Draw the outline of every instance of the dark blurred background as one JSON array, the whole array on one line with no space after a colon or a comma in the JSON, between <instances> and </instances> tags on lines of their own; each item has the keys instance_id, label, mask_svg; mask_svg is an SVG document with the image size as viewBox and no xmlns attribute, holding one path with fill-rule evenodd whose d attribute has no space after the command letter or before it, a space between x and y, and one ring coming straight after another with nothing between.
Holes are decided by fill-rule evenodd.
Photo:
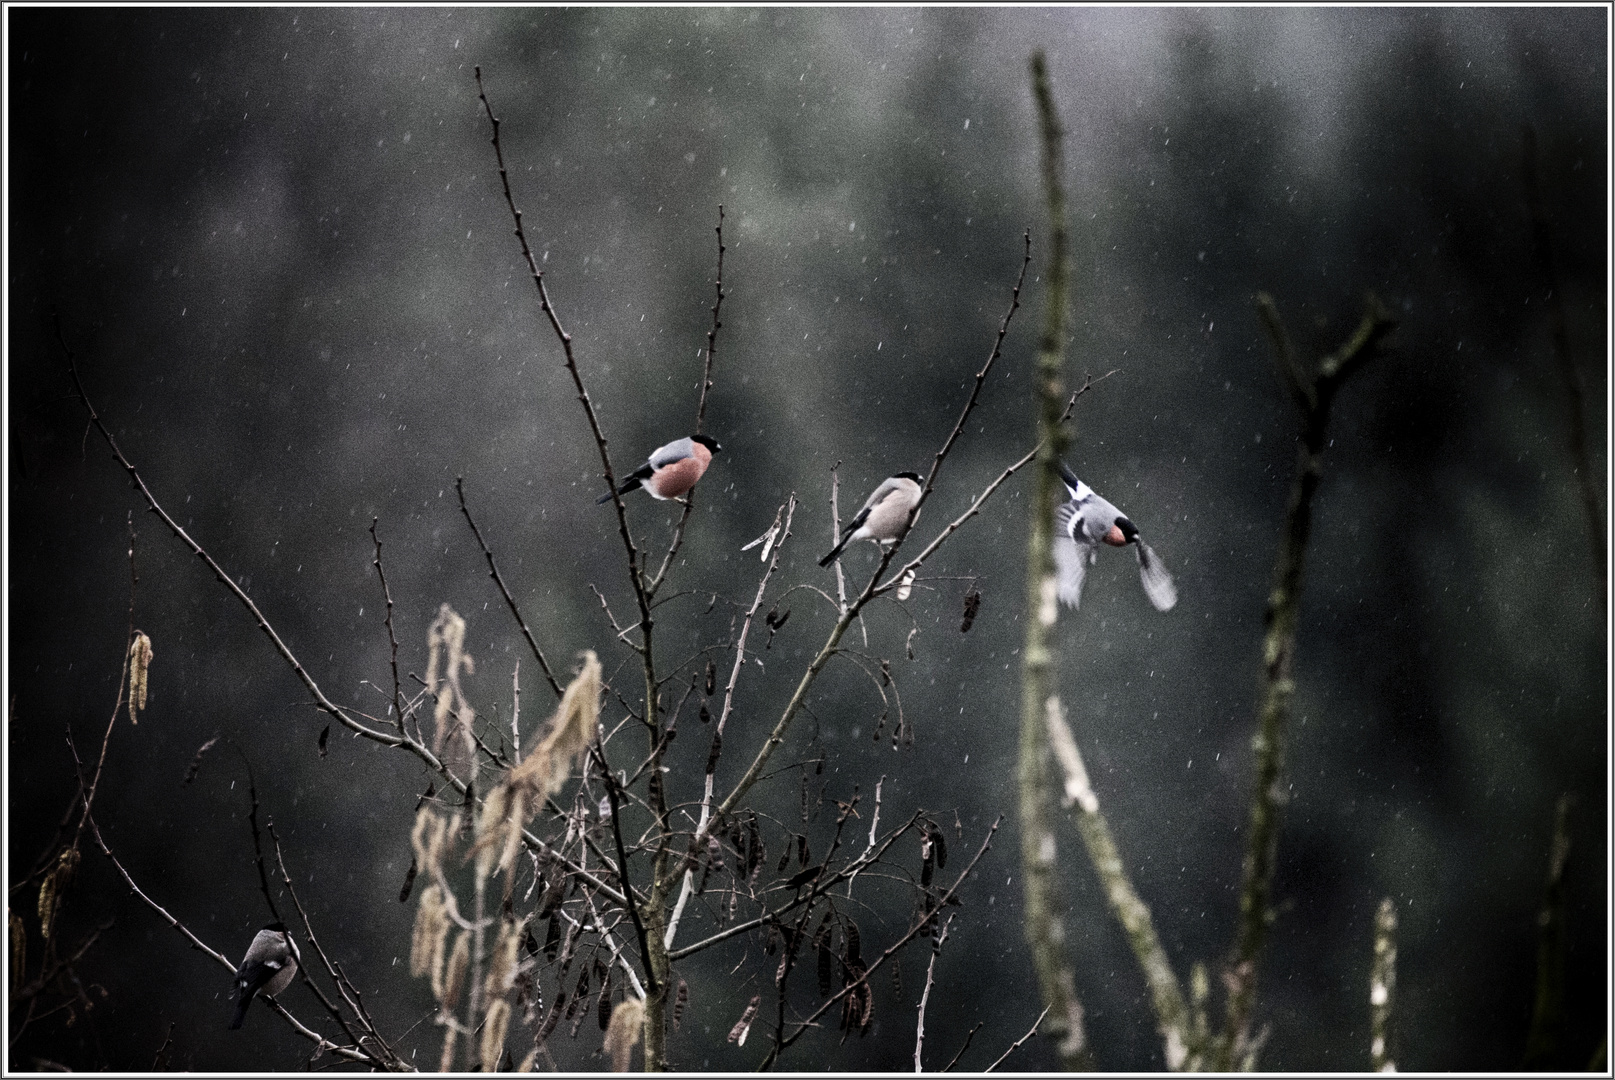
<instances>
[{"instance_id":1,"label":"dark blurred background","mask_svg":"<svg viewBox=\"0 0 1615 1080\"><path fill-rule=\"evenodd\" d=\"M243 761L222 744L182 783L205 740L222 733L250 762L317 923L390 1032L403 1032L432 1009L430 989L406 974L412 907L398 903L412 809L428 778L412 758L334 733L324 758L315 748L324 718L232 597L147 513L84 416L53 339L52 313L78 356L87 391L155 494L255 599L330 696L381 711L389 666L368 528L374 515L385 545L405 671L424 672L426 625L447 601L468 619L469 689L483 716L507 718L513 665L526 651L454 502L456 478L549 657L594 648L610 676L631 661L587 586L632 609L594 446L519 258L471 75L479 63L499 115L513 187L621 470L690 428L712 289L717 204L725 205L724 327L707 427L727 448L698 490L697 515L662 619L664 656L727 634L730 607L755 586L755 554L740 547L792 490L803 498L781 583L827 583L829 467L841 462L843 507L897 469L925 469L989 349L1030 229L1045 255L1027 57L1047 51L1066 141L1074 243L1072 377L1120 370L1079 402L1071 463L1131 516L1178 577L1181 602L1168 616L1149 607L1129 555L1107 551L1090 575L1082 611L1061 621L1059 680L1111 825L1181 976L1231 943L1250 785L1260 621L1292 466L1296 423L1251 301L1270 290L1307 356L1341 343L1373 289L1401 319L1392 355L1376 360L1338 398L1306 577L1276 896L1256 1023L1271 1032L1262 1064L1285 1070L1366 1069L1372 914L1391 895L1401 915L1397 1063L1406 1070L1510 1070L1521 1065L1535 981L1536 915L1560 793L1575 793L1567 877L1567 1010L1557 1060L1584 1068L1603 1035L1607 1009L1607 731L1604 614L1577 468L1590 469L1606 506L1607 10L9 10L8 883L28 870L73 793L66 725L93 750L116 696L129 595L126 518L132 510L140 581L135 623L153 638L150 706L137 728L120 721L96 816L137 881L231 958L266 920L252 859ZM1022 942L1013 813L1024 545L1024 477L1018 477L932 563L932 574L976 579L982 614L967 636L957 630L964 580L940 581L868 617L871 651L891 656L916 737L911 751L869 739L879 704L849 664L829 671L781 754L829 756L827 797L867 796L886 774L885 821L925 807L964 826L961 853L1001 811L1012 816L965 894L928 1009L927 1064L940 1068L978 1021L964 1068L984 1069L1041 1009ZM228 978L124 890L90 847L62 918L75 936L111 917L80 976L106 991L70 1028L56 1016L10 1046L10 1067L147 1068L173 1022L173 1067L291 1069L310 1049L264 1010L226 1033ZM1071 951L1099 1065L1113 1070L1164 1066L1143 982L1069 824L1059 832ZM1033 281L981 404L919 526L926 539L1032 441L1030 369L1041 302ZM747 999L771 995L773 960L715 949L683 969L693 997L672 1054L687 1069L754 1068L764 1050L723 1040ZM904 964L905 997L882 979L872 1035L805 1038L783 1064L804 1070L909 1068L924 951ZM831 614L800 593L761 670L747 669L727 746L755 746ZM1550 327L1551 293L1564 317L1591 447L1579 463L1570 452L1571 399ZM1555 261L1543 263L1526 198L1526 125ZM563 1066L598 1069L598 1031L550 1040ZM884 948L910 917L906 900L870 910L864 937ZM785 776L756 795L758 806L791 822L799 789ZM695 797L705 744L680 743L683 798ZM434 1062L441 1033L427 1022L400 1038ZM632 521L665 539L665 504L633 505ZM530 722L543 714L536 664L522 665ZM1038 1039L1010 1063L1049 1069L1054 1049ZM309 1022L318 1006L295 987L285 1000Z\"/></svg>"}]
</instances>

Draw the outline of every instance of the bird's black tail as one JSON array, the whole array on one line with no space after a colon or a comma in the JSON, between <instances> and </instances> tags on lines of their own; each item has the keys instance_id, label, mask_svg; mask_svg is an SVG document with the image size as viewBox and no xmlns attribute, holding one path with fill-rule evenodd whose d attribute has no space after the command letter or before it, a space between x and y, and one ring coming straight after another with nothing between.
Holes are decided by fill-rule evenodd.
<instances>
[{"instance_id":1,"label":"bird's black tail","mask_svg":"<svg viewBox=\"0 0 1615 1080\"><path fill-rule=\"evenodd\" d=\"M620 496L628 493L640 487L642 481L637 477L630 476L614 493ZM613 499L613 492L609 491L607 493L597 498L597 505L603 504Z\"/></svg>"},{"instance_id":2,"label":"bird's black tail","mask_svg":"<svg viewBox=\"0 0 1615 1080\"><path fill-rule=\"evenodd\" d=\"M850 529L847 534L842 539L828 554L819 560L819 567L828 567L842 552L852 537Z\"/></svg>"},{"instance_id":3,"label":"bird's black tail","mask_svg":"<svg viewBox=\"0 0 1615 1080\"><path fill-rule=\"evenodd\" d=\"M228 1029L237 1030L242 1027L247 1010L251 1000L251 994L240 994L234 1015Z\"/></svg>"}]
</instances>

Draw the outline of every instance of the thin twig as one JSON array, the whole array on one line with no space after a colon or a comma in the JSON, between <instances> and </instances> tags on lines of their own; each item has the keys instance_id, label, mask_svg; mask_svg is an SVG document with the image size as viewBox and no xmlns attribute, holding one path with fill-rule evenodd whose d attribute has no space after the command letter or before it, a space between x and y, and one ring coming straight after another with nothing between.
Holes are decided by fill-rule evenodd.
<instances>
[{"instance_id":1,"label":"thin twig","mask_svg":"<svg viewBox=\"0 0 1615 1080\"><path fill-rule=\"evenodd\" d=\"M489 567L489 573L496 583L506 603L557 698L561 697L564 692L554 675L497 567L493 554L483 537L469 510L463 490L463 476L456 476L456 489L462 513L470 526Z\"/></svg>"},{"instance_id":2,"label":"thin twig","mask_svg":"<svg viewBox=\"0 0 1615 1080\"><path fill-rule=\"evenodd\" d=\"M978 1022L969 1031L964 1042L959 1051L955 1054L953 1058L941 1071L944 1072L950 1072L968 1049L975 1033L982 1027L984 1022Z\"/></svg>"},{"instance_id":3,"label":"thin twig","mask_svg":"<svg viewBox=\"0 0 1615 1080\"><path fill-rule=\"evenodd\" d=\"M931 955L927 968L926 978L917 1010L917 1019L916 1040L914 1054L914 1072L919 1073L923 1072L922 1057L925 1027L925 1012L934 979L934 969L942 947L946 940L955 915L951 913L939 932L933 939Z\"/></svg>"},{"instance_id":4,"label":"thin twig","mask_svg":"<svg viewBox=\"0 0 1615 1080\"><path fill-rule=\"evenodd\" d=\"M1050 1007L1046 1007L1027 1034L1011 1045L1008 1050L983 1071L991 1073L1017 1049L1036 1034L1038 1026L1049 1011Z\"/></svg>"},{"instance_id":5,"label":"thin twig","mask_svg":"<svg viewBox=\"0 0 1615 1080\"><path fill-rule=\"evenodd\" d=\"M401 735L405 733L405 720L397 659L399 647L392 621L394 604L387 583L381 558L382 547L378 531L379 517L373 517L370 532L372 536L375 552L373 563L377 571L385 602L385 623L390 645L390 660L393 689L393 704L395 721Z\"/></svg>"},{"instance_id":6,"label":"thin twig","mask_svg":"<svg viewBox=\"0 0 1615 1080\"><path fill-rule=\"evenodd\" d=\"M700 394L694 428L694 434L701 434L709 392L712 386L712 372L717 332L722 326L720 315L723 296L723 257L726 250L722 234L724 214L723 205L718 205L718 223L715 228L718 250L714 305L711 309L712 323L707 333L707 345ZM693 487L681 501L683 508L668 549L657 572L646 587L647 594L652 597L657 594L682 543L687 523L693 511L695 493Z\"/></svg>"}]
</instances>

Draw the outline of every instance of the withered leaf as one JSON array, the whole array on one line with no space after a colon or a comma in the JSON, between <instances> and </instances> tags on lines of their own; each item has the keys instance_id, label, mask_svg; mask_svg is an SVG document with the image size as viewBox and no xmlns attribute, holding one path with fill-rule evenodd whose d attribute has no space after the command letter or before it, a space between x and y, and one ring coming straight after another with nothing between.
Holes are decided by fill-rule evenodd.
<instances>
[{"instance_id":1,"label":"withered leaf","mask_svg":"<svg viewBox=\"0 0 1615 1080\"><path fill-rule=\"evenodd\" d=\"M184 777L183 783L190 784L195 778L202 762L203 755L219 742L221 736L217 734L200 746L189 765Z\"/></svg>"},{"instance_id":2,"label":"withered leaf","mask_svg":"<svg viewBox=\"0 0 1615 1080\"><path fill-rule=\"evenodd\" d=\"M407 903L411 894L413 885L419 871L418 860L413 856L399 894L399 903Z\"/></svg>"}]
</instances>

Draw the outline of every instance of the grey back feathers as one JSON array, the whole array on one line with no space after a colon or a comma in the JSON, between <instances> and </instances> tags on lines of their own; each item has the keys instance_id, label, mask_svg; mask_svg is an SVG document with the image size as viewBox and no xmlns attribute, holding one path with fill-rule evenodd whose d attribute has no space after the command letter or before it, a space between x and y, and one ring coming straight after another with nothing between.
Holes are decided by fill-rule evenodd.
<instances>
[{"instance_id":1,"label":"grey back feathers","mask_svg":"<svg viewBox=\"0 0 1615 1080\"><path fill-rule=\"evenodd\" d=\"M686 437L666 444L654 451L648 459L648 464L658 469L694 455L693 438Z\"/></svg>"}]
</instances>

